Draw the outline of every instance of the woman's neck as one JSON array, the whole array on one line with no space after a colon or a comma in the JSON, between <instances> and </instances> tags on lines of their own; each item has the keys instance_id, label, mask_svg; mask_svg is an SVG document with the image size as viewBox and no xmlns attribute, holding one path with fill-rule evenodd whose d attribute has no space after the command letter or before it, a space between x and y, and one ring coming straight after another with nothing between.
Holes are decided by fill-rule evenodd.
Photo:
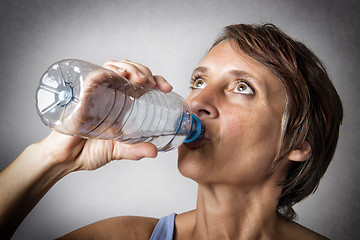
<instances>
[{"instance_id":1,"label":"woman's neck","mask_svg":"<svg viewBox=\"0 0 360 240\"><path fill-rule=\"evenodd\" d=\"M273 236L278 230L278 218L276 210L278 199L277 197L281 194L281 187L277 186L273 186L251 187L250 190L227 185L213 185L199 185L197 207L195 214L195 222L193 232L193 239L267 239L263 236Z\"/></svg>"}]
</instances>

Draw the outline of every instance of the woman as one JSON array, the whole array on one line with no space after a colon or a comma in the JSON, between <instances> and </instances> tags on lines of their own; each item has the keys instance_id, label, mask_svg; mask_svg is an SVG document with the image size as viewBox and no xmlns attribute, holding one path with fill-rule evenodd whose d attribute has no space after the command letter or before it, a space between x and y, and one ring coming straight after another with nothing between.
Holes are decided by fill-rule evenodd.
<instances>
[{"instance_id":1,"label":"woman","mask_svg":"<svg viewBox=\"0 0 360 240\"><path fill-rule=\"evenodd\" d=\"M316 56L302 44L292 39L273 25L236 25L228 26L195 70L191 82L191 92L187 100L192 111L205 123L204 139L194 144L183 144L179 149L178 166L181 174L199 183L197 207L192 211L159 219L138 217L119 217L108 219L86 226L67 235L62 239L109 239L113 238L126 239L323 239L326 238L291 221L295 216L292 206L306 197L316 189L332 158L336 147L342 115L341 101L324 68ZM131 145L118 142L80 139L53 132L39 143L29 146L0 176L1 191L0 222L2 237L10 237L22 220L48 190L61 178L73 171L98 169L112 160L129 159L137 160L146 157L156 157L158 151L151 143L143 143ZM137 63L126 61L108 61L104 66L117 72L134 83L148 85L168 93L173 88L160 76L153 76L149 69Z\"/></svg>"}]
</instances>

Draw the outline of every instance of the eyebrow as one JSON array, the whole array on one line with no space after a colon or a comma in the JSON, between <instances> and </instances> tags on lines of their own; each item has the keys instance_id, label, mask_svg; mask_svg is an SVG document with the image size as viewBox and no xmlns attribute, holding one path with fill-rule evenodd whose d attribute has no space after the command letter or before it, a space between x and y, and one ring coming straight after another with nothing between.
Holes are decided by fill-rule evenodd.
<instances>
[{"instance_id":1,"label":"eyebrow","mask_svg":"<svg viewBox=\"0 0 360 240\"><path fill-rule=\"evenodd\" d=\"M198 73L200 73L205 74L208 70L208 68L206 67L197 67L197 68L193 70L193 74Z\"/></svg>"},{"instance_id":2,"label":"eyebrow","mask_svg":"<svg viewBox=\"0 0 360 240\"><path fill-rule=\"evenodd\" d=\"M235 70L230 70L229 72L230 74L235 76L236 77L250 77L254 79L256 78L251 74L245 71L234 69ZM201 66L194 69L193 74L198 73L202 74L206 74L208 72L208 68L206 67Z\"/></svg>"}]
</instances>

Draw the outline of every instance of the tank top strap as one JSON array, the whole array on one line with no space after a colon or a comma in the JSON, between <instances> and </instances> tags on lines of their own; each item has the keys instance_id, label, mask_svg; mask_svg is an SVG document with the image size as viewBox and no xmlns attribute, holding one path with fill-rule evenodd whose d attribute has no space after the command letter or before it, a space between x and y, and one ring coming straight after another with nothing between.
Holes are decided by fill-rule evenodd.
<instances>
[{"instance_id":1,"label":"tank top strap","mask_svg":"<svg viewBox=\"0 0 360 240\"><path fill-rule=\"evenodd\" d=\"M171 214L171 215L164 217L161 218L155 227L152 234L150 238L150 240L173 240L173 237L175 225L175 219L176 213Z\"/></svg>"}]
</instances>

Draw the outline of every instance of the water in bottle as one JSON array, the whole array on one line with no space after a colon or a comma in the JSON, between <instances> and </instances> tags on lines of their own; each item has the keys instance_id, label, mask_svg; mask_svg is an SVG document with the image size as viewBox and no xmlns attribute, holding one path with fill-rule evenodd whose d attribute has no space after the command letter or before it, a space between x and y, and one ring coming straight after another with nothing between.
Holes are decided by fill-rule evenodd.
<instances>
[{"instance_id":1,"label":"water in bottle","mask_svg":"<svg viewBox=\"0 0 360 240\"><path fill-rule=\"evenodd\" d=\"M134 86L125 78L113 71L81 60L69 59L54 63L43 75L36 93L36 105L38 113L44 123L49 127L65 134L92 139L111 139L129 143L144 142L150 142L156 146L159 151L167 151L179 146L184 142L192 142L202 138L204 126L196 116L190 113L188 106L180 96L174 92L164 93L155 89Z\"/></svg>"}]
</instances>

